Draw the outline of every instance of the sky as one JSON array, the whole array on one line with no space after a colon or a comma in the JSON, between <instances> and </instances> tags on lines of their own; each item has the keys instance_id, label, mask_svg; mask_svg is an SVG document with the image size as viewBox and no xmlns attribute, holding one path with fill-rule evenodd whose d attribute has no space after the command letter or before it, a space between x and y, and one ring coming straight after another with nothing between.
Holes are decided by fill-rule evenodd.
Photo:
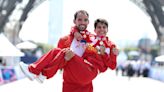
<instances>
[{"instance_id":1,"label":"sky","mask_svg":"<svg viewBox=\"0 0 164 92\"><path fill-rule=\"evenodd\" d=\"M87 29L93 33L94 28L93 27L94 20L97 18L104 18L108 20L109 24L109 29L108 34L109 38L113 41L118 45L123 46L129 44L135 44L139 43L137 42L140 38L145 37L152 39L154 41L156 40L157 36L154 28L149 17L137 6L132 2L128 0L63 0L63 15L64 16L59 16L60 18L62 17L63 23L63 28L62 35L65 35L69 33L71 26L73 26L73 16L76 11L80 9L82 9L87 10L90 16L89 18L90 22L90 23ZM48 18L49 5L48 0L43 4L41 5L32 12L27 20L24 25L21 32L20 37L25 40L29 40L27 39L33 40L37 42L41 42L46 43L48 42L48 28L49 16ZM45 12L41 14L42 11L46 11ZM38 34L39 32L39 35L35 35Z\"/></svg>"},{"instance_id":2,"label":"sky","mask_svg":"<svg viewBox=\"0 0 164 92\"><path fill-rule=\"evenodd\" d=\"M49 13L49 2L47 1L43 3L32 11L28 16L28 17L24 23L20 32L20 38L22 38L22 40L32 40L36 42L38 42L47 43L48 41L48 29Z\"/></svg>"}]
</instances>

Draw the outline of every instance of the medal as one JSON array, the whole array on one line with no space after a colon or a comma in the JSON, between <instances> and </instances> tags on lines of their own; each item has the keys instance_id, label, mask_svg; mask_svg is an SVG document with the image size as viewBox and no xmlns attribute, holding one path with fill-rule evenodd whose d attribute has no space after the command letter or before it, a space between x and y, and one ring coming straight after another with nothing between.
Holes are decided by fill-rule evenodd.
<instances>
[{"instance_id":1,"label":"medal","mask_svg":"<svg viewBox=\"0 0 164 92\"><path fill-rule=\"evenodd\" d=\"M100 45L103 45L103 41L100 41Z\"/></svg>"}]
</instances>

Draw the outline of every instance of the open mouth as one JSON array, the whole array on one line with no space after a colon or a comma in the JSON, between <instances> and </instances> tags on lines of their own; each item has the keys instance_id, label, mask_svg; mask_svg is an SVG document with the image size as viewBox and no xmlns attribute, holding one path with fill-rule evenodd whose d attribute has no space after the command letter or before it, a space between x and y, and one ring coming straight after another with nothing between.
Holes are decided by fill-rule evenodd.
<instances>
[{"instance_id":1,"label":"open mouth","mask_svg":"<svg viewBox=\"0 0 164 92\"><path fill-rule=\"evenodd\" d=\"M86 26L84 25L80 25L79 28L79 30L85 30L86 28Z\"/></svg>"}]
</instances>

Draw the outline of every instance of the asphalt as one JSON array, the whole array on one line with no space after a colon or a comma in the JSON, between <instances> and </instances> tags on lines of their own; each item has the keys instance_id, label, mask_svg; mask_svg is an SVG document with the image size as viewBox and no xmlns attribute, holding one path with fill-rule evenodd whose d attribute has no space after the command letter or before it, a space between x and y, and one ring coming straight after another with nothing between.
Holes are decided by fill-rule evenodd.
<instances>
[{"instance_id":1,"label":"asphalt","mask_svg":"<svg viewBox=\"0 0 164 92\"><path fill-rule=\"evenodd\" d=\"M120 75L116 76L114 71L109 70L102 74L99 74L97 78L94 80L93 81L94 88L94 92L163 92L164 88L164 82L160 82L160 81L149 78L138 77L134 77L129 79L128 77L124 77ZM59 71L52 79L46 80L41 84L36 81L37 80L31 81L27 78L23 78L19 80L9 83L5 84L0 86L0 92L37 92L62 92L62 75Z\"/></svg>"}]
</instances>

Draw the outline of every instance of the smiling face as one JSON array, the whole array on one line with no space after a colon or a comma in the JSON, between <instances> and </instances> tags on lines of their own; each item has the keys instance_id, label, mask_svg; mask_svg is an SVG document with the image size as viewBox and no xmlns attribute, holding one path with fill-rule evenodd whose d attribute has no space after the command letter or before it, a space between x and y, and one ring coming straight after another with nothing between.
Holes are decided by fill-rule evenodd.
<instances>
[{"instance_id":1,"label":"smiling face","mask_svg":"<svg viewBox=\"0 0 164 92\"><path fill-rule=\"evenodd\" d=\"M107 21L100 19L99 19L95 21L95 30L94 30L97 36L101 37L102 36L106 36L106 35L108 31L108 25Z\"/></svg>"},{"instance_id":2,"label":"smiling face","mask_svg":"<svg viewBox=\"0 0 164 92\"><path fill-rule=\"evenodd\" d=\"M86 30L87 27L89 23L88 17L89 18L87 13L85 12L78 12L75 16L74 23L75 25L78 29L80 31Z\"/></svg>"}]
</instances>

